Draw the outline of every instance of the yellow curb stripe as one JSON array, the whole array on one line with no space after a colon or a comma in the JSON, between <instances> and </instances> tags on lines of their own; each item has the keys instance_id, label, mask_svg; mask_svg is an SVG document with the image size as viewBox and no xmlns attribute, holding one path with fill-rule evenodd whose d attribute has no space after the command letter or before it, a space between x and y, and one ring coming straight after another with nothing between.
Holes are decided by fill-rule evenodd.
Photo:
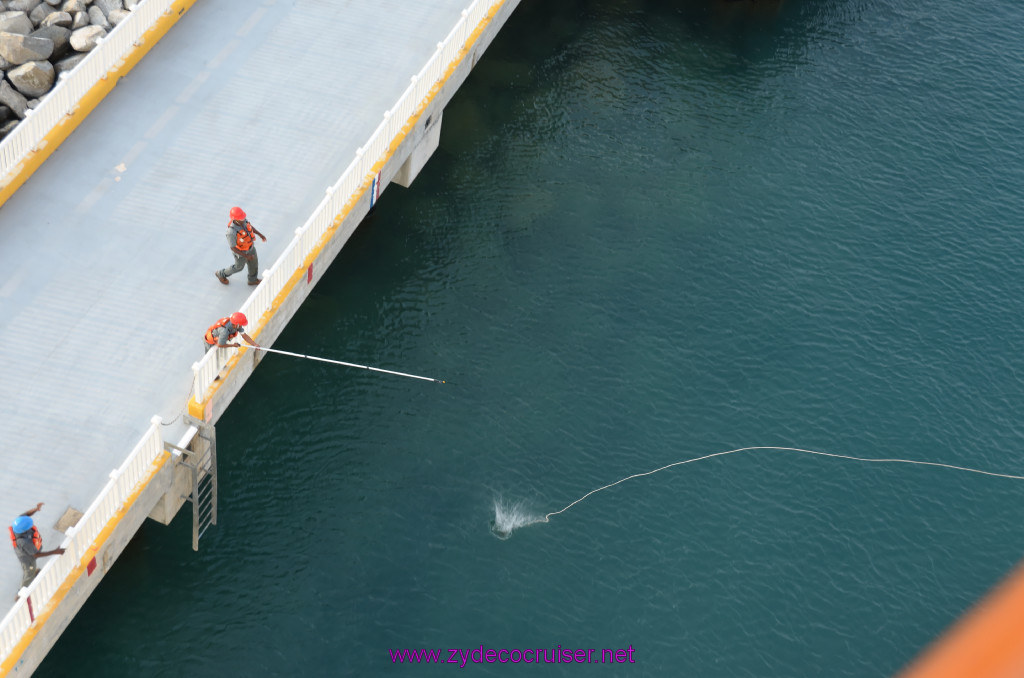
<instances>
[{"instance_id":1,"label":"yellow curb stripe","mask_svg":"<svg viewBox=\"0 0 1024 678\"><path fill-rule=\"evenodd\" d=\"M193 6L196 0L177 0L137 41L134 47L76 103L75 108L66 115L47 133L34 150L13 167L0 182L0 207L4 204L83 121L118 83L120 79L129 73L178 20L186 12ZM0 675L7 676L17 665L44 625L86 571L89 563L117 527L121 520L153 478L163 467L171 455L165 453L148 477L141 483L104 527L79 563L68 575L15 647L0 665Z\"/></svg>"},{"instance_id":2,"label":"yellow curb stripe","mask_svg":"<svg viewBox=\"0 0 1024 678\"><path fill-rule=\"evenodd\" d=\"M357 188L299 268L292 275L275 298L270 307L260 318L259 327L252 335L257 340L265 324L279 309L300 281L305 278L307 269L323 251L353 208L371 187L375 177L395 154L408 135L415 127L426 110L460 65L499 11L506 3L502 0L491 8L468 37L465 44L436 83L432 87L422 101L393 139L382 159L378 161ZM191 396L187 407L189 415L207 422L212 412L211 406L216 393L248 348L243 345L225 365L225 377L208 387L207 396L202 402Z\"/></svg>"},{"instance_id":3,"label":"yellow curb stripe","mask_svg":"<svg viewBox=\"0 0 1024 678\"><path fill-rule=\"evenodd\" d=\"M61 585L47 603L45 608L35 615L35 619L19 642L0 666L0 676L7 676L18 664L26 651L47 621L78 582L87 569L89 563L95 555L103 546L142 493L171 457L166 451L154 462L152 471L137 487L107 523L85 553L77 566L70 572Z\"/></svg>"},{"instance_id":4,"label":"yellow curb stripe","mask_svg":"<svg viewBox=\"0 0 1024 678\"><path fill-rule=\"evenodd\" d=\"M177 0L170 6L170 14L164 13L137 41L136 46L125 55L116 67L111 70L92 87L77 103L74 109L52 128L31 152L16 165L10 171L0 182L0 207L4 204L80 124L117 84L167 32L187 10L192 7L196 0Z\"/></svg>"}]
</instances>

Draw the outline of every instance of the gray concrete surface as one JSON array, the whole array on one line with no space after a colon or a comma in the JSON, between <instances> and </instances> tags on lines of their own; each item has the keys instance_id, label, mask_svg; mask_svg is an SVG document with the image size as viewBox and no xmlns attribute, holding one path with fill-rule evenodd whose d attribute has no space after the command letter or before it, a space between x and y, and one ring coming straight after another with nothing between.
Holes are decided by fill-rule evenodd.
<instances>
[{"instance_id":1,"label":"gray concrete surface","mask_svg":"<svg viewBox=\"0 0 1024 678\"><path fill-rule=\"evenodd\" d=\"M191 384L191 364L201 357L200 337L210 323L240 306L251 291L240 274L225 288L212 275L231 260L223 235L231 205L241 205L270 242L258 244L262 268L268 268L353 157L459 17L469 0L200 0L0 210L0 520L8 521L40 500L47 504L36 517L48 549L63 539L52 527L68 507L85 510L146 429L153 413L172 421L185 407ZM15 594L21 573L15 556L0 557L0 590ZM178 420L166 432L169 439L185 428Z\"/></svg>"}]
</instances>

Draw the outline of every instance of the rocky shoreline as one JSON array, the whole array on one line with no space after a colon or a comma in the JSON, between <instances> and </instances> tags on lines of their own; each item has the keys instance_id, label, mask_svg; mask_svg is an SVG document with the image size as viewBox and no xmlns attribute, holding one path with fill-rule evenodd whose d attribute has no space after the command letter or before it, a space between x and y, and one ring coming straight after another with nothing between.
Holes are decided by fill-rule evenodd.
<instances>
[{"instance_id":1,"label":"rocky shoreline","mask_svg":"<svg viewBox=\"0 0 1024 678\"><path fill-rule=\"evenodd\" d=\"M142 0L0 0L0 120L0 140L10 133L26 115L26 111L37 106L41 100L55 85L60 75L76 67L111 29L125 19Z\"/></svg>"}]
</instances>

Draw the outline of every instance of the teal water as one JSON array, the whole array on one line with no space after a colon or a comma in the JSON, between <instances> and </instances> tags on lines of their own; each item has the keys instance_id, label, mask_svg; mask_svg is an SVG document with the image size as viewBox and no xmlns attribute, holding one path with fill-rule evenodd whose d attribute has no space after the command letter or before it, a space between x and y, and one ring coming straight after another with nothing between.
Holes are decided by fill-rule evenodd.
<instances>
[{"instance_id":1,"label":"teal water","mask_svg":"<svg viewBox=\"0 0 1024 678\"><path fill-rule=\"evenodd\" d=\"M489 531L497 500L535 516L560 509L596 487L673 462L746 445L790 446L865 457L897 457L1024 473L1020 357L1024 348L1019 216L1024 182L1020 45L1024 8L1015 3L905 3L894 0L788 0L784 3L634 0L524 2L445 113L441 148L410 190L391 187L278 342L276 347L447 379L445 386L269 356L218 425L221 519L193 554L187 514L169 528L147 523L41 667L38 675L453 675L457 666L392 666L388 648L634 648L635 663L615 666L471 664L466 675L616 675L805 678L891 676L1022 559L1024 483L933 468L877 465L779 452L732 454L623 483L502 541Z\"/></svg>"}]
</instances>

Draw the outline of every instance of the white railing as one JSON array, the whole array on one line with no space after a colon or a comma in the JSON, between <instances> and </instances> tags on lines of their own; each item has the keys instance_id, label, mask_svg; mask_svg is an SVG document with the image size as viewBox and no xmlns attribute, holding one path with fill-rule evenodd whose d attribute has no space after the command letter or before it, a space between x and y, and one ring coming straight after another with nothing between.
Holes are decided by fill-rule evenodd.
<instances>
[{"instance_id":1,"label":"white railing","mask_svg":"<svg viewBox=\"0 0 1024 678\"><path fill-rule=\"evenodd\" d=\"M50 558L31 584L21 590L17 602L0 623L0 661L5 661L37 617L46 609L54 595L81 564L83 559L107 525L125 508L125 502L155 470L154 465L164 453L160 416L154 416L147 431L121 466L110 473L110 480L73 528L69 529L61 546L66 550L64 554Z\"/></svg>"},{"instance_id":2,"label":"white railing","mask_svg":"<svg viewBox=\"0 0 1024 678\"><path fill-rule=\"evenodd\" d=\"M154 417L151 426L119 469L110 473L110 480L75 526L69 530L62 545L66 553L49 559L33 582L21 591L17 602L0 622L0 661L6 661L10 653L18 644L37 616L45 610L55 594L81 563L83 557L109 522L122 508L125 501L153 471L152 466L164 451L159 417ZM77 108L83 98L95 85L121 66L126 56L138 46L141 38L162 16L171 12L173 0L143 0L71 71L63 75L56 86L43 99L38 107L27 112L26 117L0 144L0 181L9 181L18 166L33 152L49 133Z\"/></svg>"},{"instance_id":3,"label":"white railing","mask_svg":"<svg viewBox=\"0 0 1024 678\"><path fill-rule=\"evenodd\" d=\"M136 47L144 34L153 27L161 16L170 12L174 0L143 0L71 71L61 76L57 85L45 96L38 107L27 112L26 116L0 144L0 181L8 181L13 178L12 172L31 154L51 131L77 108L83 97L100 81L121 64L130 51Z\"/></svg>"},{"instance_id":4,"label":"white railing","mask_svg":"<svg viewBox=\"0 0 1024 678\"><path fill-rule=\"evenodd\" d=\"M240 309L250 320L250 328L261 328L266 313L292 277L305 270L305 262L346 207L372 181L375 167L382 159L452 64L461 57L471 34L494 7L502 4L503 0L474 0L468 8L462 11L459 21L418 74L412 77L410 84L393 108L384 113L384 119L334 185L327 189L326 196L303 226L297 229L294 237ZM213 349L193 365L196 401L202 403L206 399L214 380L237 349Z\"/></svg>"}]
</instances>

